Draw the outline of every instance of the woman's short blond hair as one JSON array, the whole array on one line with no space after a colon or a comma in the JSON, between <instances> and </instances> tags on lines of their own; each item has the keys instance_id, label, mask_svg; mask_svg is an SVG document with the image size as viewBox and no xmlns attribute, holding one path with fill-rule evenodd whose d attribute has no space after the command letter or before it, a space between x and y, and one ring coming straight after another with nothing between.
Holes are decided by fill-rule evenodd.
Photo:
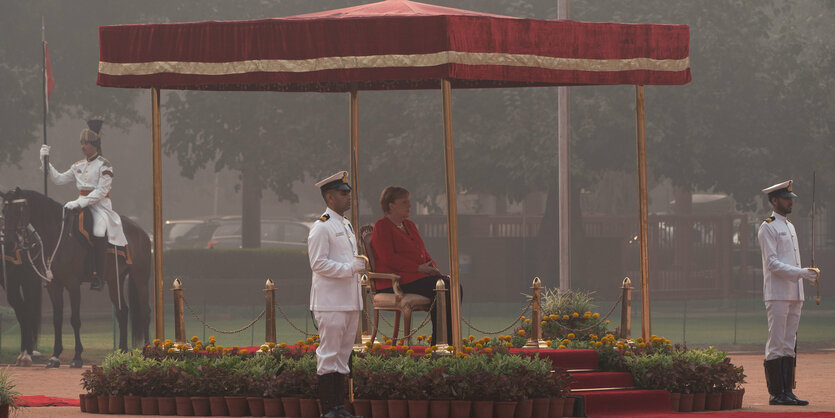
<instances>
[{"instance_id":1,"label":"woman's short blond hair","mask_svg":"<svg viewBox=\"0 0 835 418\"><path fill-rule=\"evenodd\" d=\"M394 203L398 199L410 196L409 191L402 187L398 186L388 186L384 188L381 194L380 201L381 208L384 214L390 213L389 204Z\"/></svg>"}]
</instances>

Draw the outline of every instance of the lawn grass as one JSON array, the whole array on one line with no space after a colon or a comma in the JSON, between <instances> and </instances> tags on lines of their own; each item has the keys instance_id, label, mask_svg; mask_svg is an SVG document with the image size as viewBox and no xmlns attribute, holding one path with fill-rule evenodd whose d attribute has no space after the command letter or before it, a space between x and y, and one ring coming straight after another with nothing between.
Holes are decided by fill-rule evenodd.
<instances>
[{"instance_id":1,"label":"lawn grass","mask_svg":"<svg viewBox=\"0 0 835 418\"><path fill-rule=\"evenodd\" d=\"M674 343L685 343L690 346L713 346L723 349L744 346L758 350L763 346L767 335L765 309L760 299L726 300L657 301L651 307L652 333L669 339ZM509 335L515 327L497 334L493 334L507 327L522 313L523 303L472 303L462 305L462 336ZM82 343L84 347L83 359L85 364L98 363L114 348L114 328L112 316L104 314L82 314ZM805 304L798 335L800 344L810 344L817 347L835 345L835 327L830 326L835 304L825 300L821 306L809 302ZM263 318L245 331L227 335L205 327L187 310L185 314L187 339L194 335L205 342L209 336L215 336L219 345L228 347L260 345L265 340L265 323ZM221 330L232 330L245 326L261 312L262 307L242 307L200 306L195 313L200 316L206 316L210 325ZM293 343L316 332L306 305L281 306L289 318L302 332L296 330L277 311L277 333L279 342ZM13 363L19 352L19 332L13 315L3 307L0 326L0 364ZM51 354L53 342L51 316L45 315L38 347L43 355L36 363L44 363ZM62 363L67 364L74 354L74 339L67 315L65 314L63 332L64 351L61 356ZM641 336L641 312L640 301L634 301L633 306L632 336ZM166 338L174 340L173 310L171 305L165 307L166 317L165 322ZM608 317L610 331L620 324L620 306ZM606 315L614 301L595 301L599 314ZM413 316L413 326L418 326L424 321L425 313L419 312ZM382 320L380 334L391 336L391 327ZM427 323L416 335L431 333L431 325ZM384 314L388 323L393 322L393 314ZM153 323L150 330L153 338Z\"/></svg>"}]
</instances>

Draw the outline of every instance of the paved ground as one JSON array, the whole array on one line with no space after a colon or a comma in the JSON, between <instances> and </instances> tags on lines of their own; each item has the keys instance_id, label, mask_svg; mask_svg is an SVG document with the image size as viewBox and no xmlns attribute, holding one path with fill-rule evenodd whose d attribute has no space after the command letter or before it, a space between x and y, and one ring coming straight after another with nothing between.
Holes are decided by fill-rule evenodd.
<instances>
[{"instance_id":1,"label":"paved ground","mask_svg":"<svg viewBox=\"0 0 835 418\"><path fill-rule=\"evenodd\" d=\"M835 352L818 352L800 355L798 363L798 379L796 393L800 398L810 400L810 405L806 407L780 407L768 405L768 396L765 385L761 354L730 354L733 363L743 366L748 377L742 410L760 412L786 412L789 417L793 411L835 411L835 398L832 394L833 383L831 378L835 373ZM76 398L82 391L80 385L80 375L84 369L71 369L64 367L57 369L46 369L41 366L26 368L10 366L9 371L13 374L17 384L17 390L26 395L44 395L71 398ZM27 417L91 417L92 415L81 413L77 407L43 407L39 408L22 408L12 416Z\"/></svg>"}]
</instances>

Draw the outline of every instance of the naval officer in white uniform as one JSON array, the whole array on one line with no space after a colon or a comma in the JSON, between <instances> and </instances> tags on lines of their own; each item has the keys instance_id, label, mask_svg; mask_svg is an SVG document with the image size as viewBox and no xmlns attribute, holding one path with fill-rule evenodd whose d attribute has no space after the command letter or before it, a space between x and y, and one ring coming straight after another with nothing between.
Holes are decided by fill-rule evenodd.
<instances>
[{"instance_id":1,"label":"naval officer in white uniform","mask_svg":"<svg viewBox=\"0 0 835 418\"><path fill-rule=\"evenodd\" d=\"M97 117L87 121L88 128L83 129L80 135L81 151L86 157L74 163L67 171L60 173L49 163L49 177L54 184L61 185L75 181L79 194L78 198L63 205L68 210L79 210L89 206L93 219L93 235L94 257L91 289L97 290L102 289L101 274L104 270L105 253L108 242L115 246L127 246L127 240L123 230L120 216L113 210L110 195L113 177L113 165L101 155L101 142L100 131L104 120ZM41 171L45 160L50 152L50 146L44 144L40 150Z\"/></svg>"},{"instance_id":2,"label":"naval officer in white uniform","mask_svg":"<svg viewBox=\"0 0 835 418\"><path fill-rule=\"evenodd\" d=\"M814 268L802 268L797 235L794 227L787 217L792 210L793 200L797 195L792 192L792 179L761 190L766 193L773 210L772 215L764 220L759 229L758 238L762 254L763 268L763 294L768 320L768 339L766 345L764 366L771 405L808 405L808 401L798 399L792 392L794 376L796 337L804 298L803 279L814 281L819 271Z\"/></svg>"},{"instance_id":3,"label":"naval officer in white uniform","mask_svg":"<svg viewBox=\"0 0 835 418\"><path fill-rule=\"evenodd\" d=\"M316 351L320 401L323 417L354 417L343 408L345 398L345 378L349 373L349 361L357 332L359 315L363 307L360 274L366 267L364 259L358 258L357 240L352 226L343 214L351 208L351 188L347 181L348 172L341 171L317 183L327 207L325 213L316 221L309 234L308 241L309 260L312 272L312 283L310 295L310 308L318 324L320 343Z\"/></svg>"}]
</instances>

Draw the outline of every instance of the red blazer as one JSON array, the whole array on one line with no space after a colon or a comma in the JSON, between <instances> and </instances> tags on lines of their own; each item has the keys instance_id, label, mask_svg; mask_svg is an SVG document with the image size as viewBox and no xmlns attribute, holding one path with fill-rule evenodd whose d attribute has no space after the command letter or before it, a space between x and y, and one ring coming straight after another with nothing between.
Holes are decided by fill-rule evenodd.
<instances>
[{"instance_id":1,"label":"red blazer","mask_svg":"<svg viewBox=\"0 0 835 418\"><path fill-rule=\"evenodd\" d=\"M409 283L430 276L417 270L419 265L431 261L435 264L425 247L424 243L414 223L406 218L403 223L408 234L400 229L390 220L384 216L374 224L371 246L375 256L376 271L382 273L394 273L401 276L401 284ZM377 290L391 288L389 281L377 281Z\"/></svg>"}]
</instances>

